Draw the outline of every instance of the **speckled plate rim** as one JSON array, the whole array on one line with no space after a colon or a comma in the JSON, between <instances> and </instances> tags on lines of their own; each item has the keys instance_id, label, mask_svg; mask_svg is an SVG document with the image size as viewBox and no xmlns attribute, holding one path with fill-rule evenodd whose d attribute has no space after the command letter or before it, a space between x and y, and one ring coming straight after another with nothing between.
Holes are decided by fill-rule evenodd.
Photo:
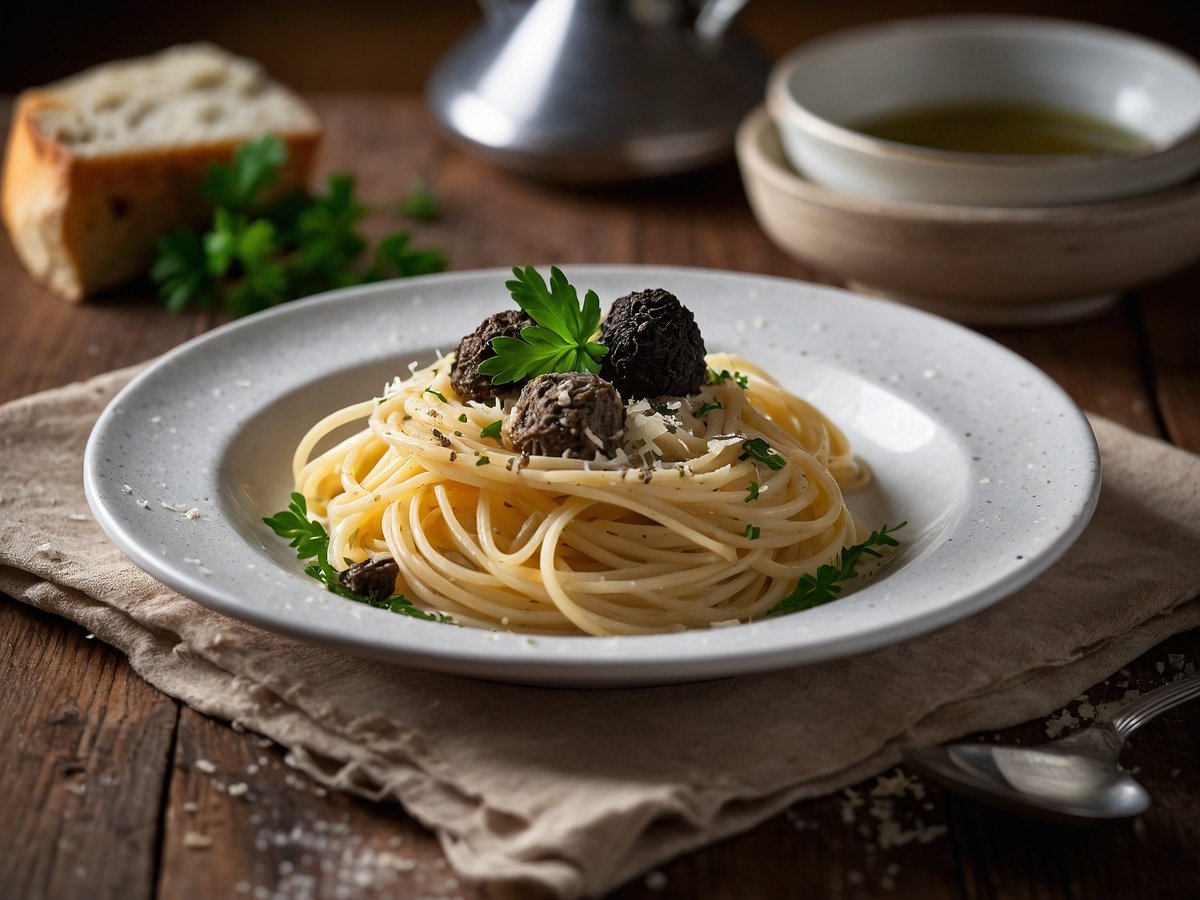
<instances>
[{"instance_id":1,"label":"speckled plate rim","mask_svg":"<svg viewBox=\"0 0 1200 900\"><path fill-rule=\"evenodd\" d=\"M1013 352L967 329L929 314L829 287L765 276L678 267L565 265L573 282L597 289L605 305L620 293L653 285L673 290L695 310L712 350L741 350L789 383L788 370L820 372L825 380L885 392L929 417L963 460L960 507L918 559L881 574L838 601L813 610L734 627L625 638L537 637L428 623L355 604L322 591L301 569L264 553L270 532L251 542L221 495L220 460L245 423L271 412L276 398L346 369L347 338L357 337L356 361L406 359L453 343L487 313L503 306L505 269L452 273L334 291L219 327L166 353L125 387L102 413L90 437L84 459L85 493L98 522L118 547L147 574L215 610L292 637L393 663L495 680L566 687L630 686L682 682L763 671L863 653L938 628L983 609L1028 583L1060 557L1087 525L1099 496L1100 464L1095 438L1084 415L1049 377ZM139 507L140 490L127 491L132 472L158 473L163 497L197 499L202 516L191 520L154 502ZM165 440L149 440L145 424L154 420ZM403 330L388 332L380 324L402 315ZM745 328L748 318L771 323L762 330ZM443 315L441 303L457 304L455 316ZM791 340L802 336L806 349L796 354ZM330 410L313 409L312 422Z\"/></svg>"}]
</instances>

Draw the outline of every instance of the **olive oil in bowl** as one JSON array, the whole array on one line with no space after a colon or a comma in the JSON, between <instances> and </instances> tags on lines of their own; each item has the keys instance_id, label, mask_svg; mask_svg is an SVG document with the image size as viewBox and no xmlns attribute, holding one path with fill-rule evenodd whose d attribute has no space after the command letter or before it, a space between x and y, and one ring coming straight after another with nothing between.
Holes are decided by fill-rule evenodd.
<instances>
[{"instance_id":1,"label":"olive oil in bowl","mask_svg":"<svg viewBox=\"0 0 1200 900\"><path fill-rule=\"evenodd\" d=\"M967 153L1013 155L1055 155L1150 151L1154 145L1143 136L1095 117L1069 110L1032 104L997 102L973 102L912 108L870 119L852 126L858 132L881 139L928 148Z\"/></svg>"}]
</instances>

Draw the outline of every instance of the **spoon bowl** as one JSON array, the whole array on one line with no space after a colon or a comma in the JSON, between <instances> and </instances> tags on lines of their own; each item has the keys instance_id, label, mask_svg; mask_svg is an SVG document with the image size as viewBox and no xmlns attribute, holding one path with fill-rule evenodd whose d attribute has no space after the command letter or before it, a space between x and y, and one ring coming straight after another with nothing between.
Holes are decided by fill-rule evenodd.
<instances>
[{"instance_id":1,"label":"spoon bowl","mask_svg":"<svg viewBox=\"0 0 1200 900\"><path fill-rule=\"evenodd\" d=\"M1123 743L1133 731L1168 709L1200 695L1200 677L1191 677L1152 691L1122 709L1109 723L1098 723L1074 735L1036 747L960 743L905 751L905 761L915 770L972 799L1016 813L1058 821L1100 821L1137 816L1150 807L1150 794L1129 774L1119 767L1119 754Z\"/></svg>"}]
</instances>

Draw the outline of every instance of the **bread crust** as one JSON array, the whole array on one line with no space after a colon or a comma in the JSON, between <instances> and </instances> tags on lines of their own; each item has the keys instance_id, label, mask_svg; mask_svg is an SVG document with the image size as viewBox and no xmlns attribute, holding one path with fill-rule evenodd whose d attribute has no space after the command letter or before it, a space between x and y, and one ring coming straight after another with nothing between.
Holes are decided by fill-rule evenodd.
<instances>
[{"instance_id":1,"label":"bread crust","mask_svg":"<svg viewBox=\"0 0 1200 900\"><path fill-rule=\"evenodd\" d=\"M17 254L32 275L62 297L76 302L93 293L147 273L159 238L173 227L205 225L212 209L197 190L211 163L229 160L240 141L231 140L88 157L75 156L68 147L38 131L37 112L59 104L51 93L35 89L21 94L16 104L6 154L0 210ZM277 133L287 146L290 155L272 192L282 192L307 185L320 140L319 128L308 131Z\"/></svg>"}]
</instances>

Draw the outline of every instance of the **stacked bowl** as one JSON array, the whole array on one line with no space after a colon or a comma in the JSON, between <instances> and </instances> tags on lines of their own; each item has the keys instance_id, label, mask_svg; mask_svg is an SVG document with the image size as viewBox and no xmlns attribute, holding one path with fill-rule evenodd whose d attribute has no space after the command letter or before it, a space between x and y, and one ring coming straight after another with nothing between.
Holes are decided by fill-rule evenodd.
<instances>
[{"instance_id":1,"label":"stacked bowl","mask_svg":"<svg viewBox=\"0 0 1200 900\"><path fill-rule=\"evenodd\" d=\"M1080 318L1107 307L1120 292L1186 267L1200 257L1200 65L1185 55L1148 39L1089 24L1012 16L945 16L863 27L809 42L778 61L769 81L766 104L749 115L738 132L737 152L751 206L766 233L788 253L850 282L852 286L974 324L1031 324Z\"/></svg>"}]
</instances>

